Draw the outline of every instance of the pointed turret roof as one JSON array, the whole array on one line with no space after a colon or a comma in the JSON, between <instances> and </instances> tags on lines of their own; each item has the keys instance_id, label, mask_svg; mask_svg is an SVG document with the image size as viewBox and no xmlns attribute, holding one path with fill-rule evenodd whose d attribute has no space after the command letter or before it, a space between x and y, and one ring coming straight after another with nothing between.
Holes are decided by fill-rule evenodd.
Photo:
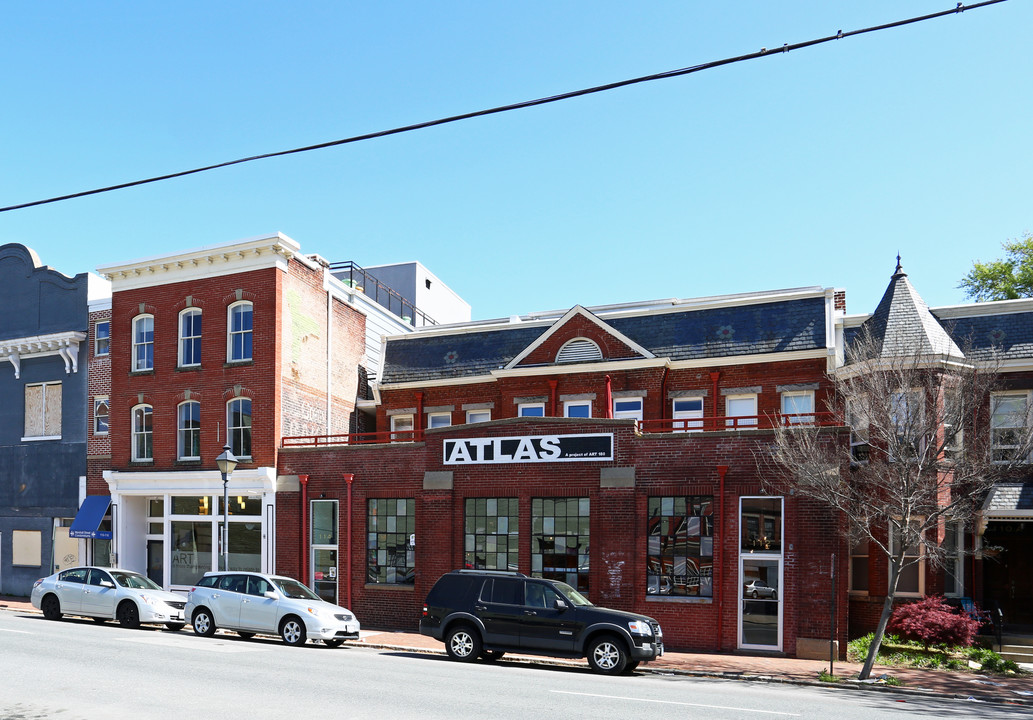
<instances>
[{"instance_id":1,"label":"pointed turret roof","mask_svg":"<svg viewBox=\"0 0 1033 720\"><path fill-rule=\"evenodd\" d=\"M881 358L896 357L916 353L964 358L964 354L930 310L924 301L908 280L908 276L902 269L898 254L896 269L886 290L874 313L859 329L860 334L869 333L878 344Z\"/></svg>"}]
</instances>

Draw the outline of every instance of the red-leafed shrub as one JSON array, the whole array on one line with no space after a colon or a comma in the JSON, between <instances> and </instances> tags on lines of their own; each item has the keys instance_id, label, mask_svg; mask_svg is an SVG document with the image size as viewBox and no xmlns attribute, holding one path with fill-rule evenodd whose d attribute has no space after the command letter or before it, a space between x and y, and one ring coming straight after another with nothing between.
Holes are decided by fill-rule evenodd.
<instances>
[{"instance_id":1,"label":"red-leafed shrub","mask_svg":"<svg viewBox=\"0 0 1033 720\"><path fill-rule=\"evenodd\" d=\"M906 639L921 642L927 649L931 646L955 646L970 647L979 628L979 622L967 613L958 613L939 596L930 596L922 600L897 607L893 612L888 627L889 632L896 634Z\"/></svg>"}]
</instances>

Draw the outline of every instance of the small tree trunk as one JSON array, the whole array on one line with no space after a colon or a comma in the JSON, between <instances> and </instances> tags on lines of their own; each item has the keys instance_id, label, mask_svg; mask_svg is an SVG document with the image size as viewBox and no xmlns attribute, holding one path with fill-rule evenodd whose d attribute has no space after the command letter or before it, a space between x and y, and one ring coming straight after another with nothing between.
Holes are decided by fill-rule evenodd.
<instances>
[{"instance_id":1,"label":"small tree trunk","mask_svg":"<svg viewBox=\"0 0 1033 720\"><path fill-rule=\"evenodd\" d=\"M893 603L893 596L888 593L884 600L884 606L867 655L861 671L859 675L859 679L864 680L868 679L870 675L882 643L887 625L892 613Z\"/></svg>"},{"instance_id":2,"label":"small tree trunk","mask_svg":"<svg viewBox=\"0 0 1033 720\"><path fill-rule=\"evenodd\" d=\"M896 556L890 558L890 576L884 601L883 609L866 658L859 676L859 680L865 680L869 678L883 641L886 629L892 613L894 599L901 567L903 562L904 549L902 547Z\"/></svg>"}]
</instances>

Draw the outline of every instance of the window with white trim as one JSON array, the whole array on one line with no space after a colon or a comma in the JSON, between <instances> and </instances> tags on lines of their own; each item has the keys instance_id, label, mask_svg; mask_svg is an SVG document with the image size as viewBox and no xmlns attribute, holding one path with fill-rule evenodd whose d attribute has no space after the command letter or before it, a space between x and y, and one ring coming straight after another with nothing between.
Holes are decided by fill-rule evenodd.
<instances>
[{"instance_id":1,"label":"window with white trim","mask_svg":"<svg viewBox=\"0 0 1033 720\"><path fill-rule=\"evenodd\" d=\"M250 361L253 357L253 306L251 302L241 301L228 307L228 361L233 362Z\"/></svg>"},{"instance_id":2,"label":"window with white trim","mask_svg":"<svg viewBox=\"0 0 1033 720\"><path fill-rule=\"evenodd\" d=\"M487 409L479 409L477 410L468 410L466 413L466 423L469 424L487 422L491 420L491 410Z\"/></svg>"},{"instance_id":3,"label":"window with white trim","mask_svg":"<svg viewBox=\"0 0 1033 720\"><path fill-rule=\"evenodd\" d=\"M177 409L177 455L180 460L200 460L200 403L196 401L188 401L180 404Z\"/></svg>"},{"instance_id":4,"label":"window with white trim","mask_svg":"<svg viewBox=\"0 0 1033 720\"><path fill-rule=\"evenodd\" d=\"M994 393L991 397L992 459L996 462L1016 461L1029 421L1029 391L1022 392Z\"/></svg>"},{"instance_id":5,"label":"window with white trim","mask_svg":"<svg viewBox=\"0 0 1033 720\"><path fill-rule=\"evenodd\" d=\"M26 384L24 394L24 439L59 439L61 435L62 407L62 382L57 382L48 383Z\"/></svg>"},{"instance_id":6,"label":"window with white trim","mask_svg":"<svg viewBox=\"0 0 1033 720\"><path fill-rule=\"evenodd\" d=\"M809 424L814 422L815 418L813 414L815 406L814 391L786 391L781 394L781 413L783 417L783 422L789 424Z\"/></svg>"},{"instance_id":7,"label":"window with white trim","mask_svg":"<svg viewBox=\"0 0 1033 720\"><path fill-rule=\"evenodd\" d=\"M962 523L956 522L946 522L943 544L944 554L944 595L948 596L961 597L965 595L964 586L963 561L964 540L963 527Z\"/></svg>"},{"instance_id":8,"label":"window with white trim","mask_svg":"<svg viewBox=\"0 0 1033 720\"><path fill-rule=\"evenodd\" d=\"M131 424L131 459L135 462L147 462L153 460L153 407L145 404L136 406L132 409Z\"/></svg>"},{"instance_id":9,"label":"window with white trim","mask_svg":"<svg viewBox=\"0 0 1033 720\"><path fill-rule=\"evenodd\" d=\"M394 442L410 442L414 440L414 416L411 414L400 414L391 416L390 422L392 435L391 440Z\"/></svg>"},{"instance_id":10,"label":"window with white trim","mask_svg":"<svg viewBox=\"0 0 1033 720\"><path fill-rule=\"evenodd\" d=\"M675 431L682 432L703 428L703 397L684 397L674 399L672 403L672 419L676 421L672 424Z\"/></svg>"},{"instance_id":11,"label":"window with white trim","mask_svg":"<svg viewBox=\"0 0 1033 720\"><path fill-rule=\"evenodd\" d=\"M726 426L731 427L757 426L757 394L739 394L737 395L729 395L725 397L725 406Z\"/></svg>"},{"instance_id":12,"label":"window with white trim","mask_svg":"<svg viewBox=\"0 0 1033 720\"><path fill-rule=\"evenodd\" d=\"M903 566L900 572L897 588L897 596L920 596L924 595L925 564L923 547L919 544L908 546L905 550L903 561ZM900 544L900 531L891 525L889 548L891 556L895 555ZM886 570L891 573L891 567Z\"/></svg>"},{"instance_id":13,"label":"window with white trim","mask_svg":"<svg viewBox=\"0 0 1033 720\"><path fill-rule=\"evenodd\" d=\"M890 460L894 461L901 454L910 454L914 457L921 455L924 449L923 421L921 397L917 391L897 391L890 396L890 420L894 427L895 437L889 450Z\"/></svg>"},{"instance_id":14,"label":"window with white trim","mask_svg":"<svg viewBox=\"0 0 1033 720\"><path fill-rule=\"evenodd\" d=\"M179 367L199 366L201 363L202 312L199 308L188 308L179 314Z\"/></svg>"},{"instance_id":15,"label":"window with white trim","mask_svg":"<svg viewBox=\"0 0 1033 720\"><path fill-rule=\"evenodd\" d=\"M109 431L109 415L110 413L108 396L95 396L94 401L94 419L93 430L95 435L107 435Z\"/></svg>"},{"instance_id":16,"label":"window with white trim","mask_svg":"<svg viewBox=\"0 0 1033 720\"><path fill-rule=\"evenodd\" d=\"M227 405L227 426L232 453L239 458L250 458L252 454L252 401L247 398L240 397L232 399Z\"/></svg>"},{"instance_id":17,"label":"window with white trim","mask_svg":"<svg viewBox=\"0 0 1033 720\"><path fill-rule=\"evenodd\" d=\"M132 353L132 371L139 371L152 370L154 366L154 320L153 315L139 315L133 320Z\"/></svg>"},{"instance_id":18,"label":"window with white trim","mask_svg":"<svg viewBox=\"0 0 1033 720\"><path fill-rule=\"evenodd\" d=\"M518 404L518 417L545 417L545 404L542 402L537 402L535 403L522 403Z\"/></svg>"},{"instance_id":19,"label":"window with white trim","mask_svg":"<svg viewBox=\"0 0 1033 720\"><path fill-rule=\"evenodd\" d=\"M441 428L448 427L452 424L450 412L435 412L431 413L428 413L427 424L428 429Z\"/></svg>"},{"instance_id":20,"label":"window with white trim","mask_svg":"<svg viewBox=\"0 0 1033 720\"><path fill-rule=\"evenodd\" d=\"M578 400L574 401L564 401L564 417L573 418L591 418L591 400Z\"/></svg>"},{"instance_id":21,"label":"window with white trim","mask_svg":"<svg viewBox=\"0 0 1033 720\"><path fill-rule=\"evenodd\" d=\"M846 421L850 429L850 449L852 461L856 463L867 463L869 459L869 443L870 421L865 411L861 400L848 399L846 406Z\"/></svg>"},{"instance_id":22,"label":"window with white trim","mask_svg":"<svg viewBox=\"0 0 1033 720\"><path fill-rule=\"evenodd\" d=\"M94 326L95 330L94 334L95 346L95 356L99 357L109 355L110 351L110 321L99 321Z\"/></svg>"},{"instance_id":23,"label":"window with white trim","mask_svg":"<svg viewBox=\"0 0 1033 720\"><path fill-rule=\"evenodd\" d=\"M613 419L632 419L641 421L643 417L643 401L641 397L636 398L615 398L613 401Z\"/></svg>"},{"instance_id":24,"label":"window with white trim","mask_svg":"<svg viewBox=\"0 0 1033 720\"><path fill-rule=\"evenodd\" d=\"M849 574L849 591L853 593L867 594L869 590L869 541L867 537L851 542L850 551Z\"/></svg>"}]
</instances>

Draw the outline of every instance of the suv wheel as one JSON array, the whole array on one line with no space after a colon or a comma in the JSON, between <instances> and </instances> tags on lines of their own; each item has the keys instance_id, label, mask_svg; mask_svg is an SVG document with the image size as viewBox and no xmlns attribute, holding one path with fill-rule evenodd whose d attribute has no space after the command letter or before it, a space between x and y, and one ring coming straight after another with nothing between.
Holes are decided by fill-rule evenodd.
<instances>
[{"instance_id":1,"label":"suv wheel","mask_svg":"<svg viewBox=\"0 0 1033 720\"><path fill-rule=\"evenodd\" d=\"M481 641L477 632L471 626L463 624L450 629L445 640L447 654L453 659L468 662L475 660L480 656L482 647Z\"/></svg>"},{"instance_id":2,"label":"suv wheel","mask_svg":"<svg viewBox=\"0 0 1033 720\"><path fill-rule=\"evenodd\" d=\"M616 637L609 635L604 635L593 640L588 646L587 661L592 670L604 674L615 675L623 672L628 662L627 653L623 645Z\"/></svg>"},{"instance_id":3,"label":"suv wheel","mask_svg":"<svg viewBox=\"0 0 1033 720\"><path fill-rule=\"evenodd\" d=\"M210 611L206 608L201 608L194 613L192 620L192 625L195 633L201 636L210 637L214 635L216 631L216 625Z\"/></svg>"}]
</instances>

